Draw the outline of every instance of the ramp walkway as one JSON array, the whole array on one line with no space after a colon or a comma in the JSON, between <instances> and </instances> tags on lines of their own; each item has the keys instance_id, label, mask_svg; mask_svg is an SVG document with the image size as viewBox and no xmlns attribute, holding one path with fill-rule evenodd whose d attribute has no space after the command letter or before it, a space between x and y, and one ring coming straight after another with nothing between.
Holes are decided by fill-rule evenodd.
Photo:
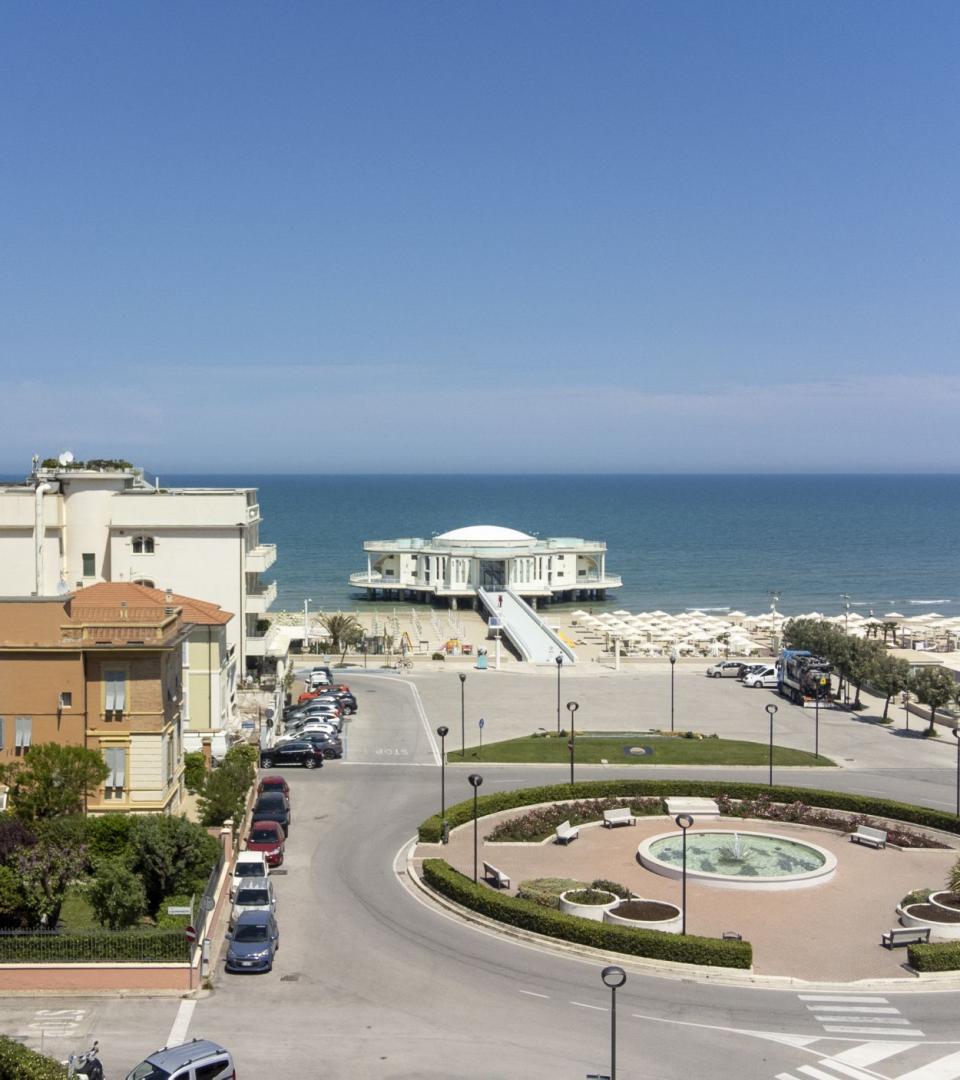
<instances>
[{"instance_id":1,"label":"ramp walkway","mask_svg":"<svg viewBox=\"0 0 960 1080\"><path fill-rule=\"evenodd\" d=\"M565 663L576 663L576 655L573 649L561 639L545 622L536 611L511 589L493 592L481 589L478 595L489 614L500 617L502 631L517 650L524 661L537 664L554 663L557 655L562 653Z\"/></svg>"}]
</instances>

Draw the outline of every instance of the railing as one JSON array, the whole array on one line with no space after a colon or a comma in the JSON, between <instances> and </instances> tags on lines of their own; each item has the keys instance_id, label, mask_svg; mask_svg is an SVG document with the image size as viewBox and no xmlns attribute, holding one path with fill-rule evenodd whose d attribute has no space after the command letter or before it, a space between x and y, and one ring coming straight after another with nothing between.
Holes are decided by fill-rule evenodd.
<instances>
[{"instance_id":1,"label":"railing","mask_svg":"<svg viewBox=\"0 0 960 1080\"><path fill-rule=\"evenodd\" d=\"M216 865L211 871L205 888L194 913L194 927L196 931L195 947L200 948L202 943L209 918L216 905L217 887L224 863L224 856L222 853Z\"/></svg>"},{"instance_id":2,"label":"railing","mask_svg":"<svg viewBox=\"0 0 960 1080\"><path fill-rule=\"evenodd\" d=\"M372 585L382 583L383 579L383 575L378 572L364 572L352 573L349 578L350 583L359 585L366 584Z\"/></svg>"},{"instance_id":3,"label":"railing","mask_svg":"<svg viewBox=\"0 0 960 1080\"><path fill-rule=\"evenodd\" d=\"M94 930L79 932L65 932L38 929L40 930L0 930L0 964L47 963L187 963L190 959L190 947L182 930L149 930L127 931Z\"/></svg>"}]
</instances>

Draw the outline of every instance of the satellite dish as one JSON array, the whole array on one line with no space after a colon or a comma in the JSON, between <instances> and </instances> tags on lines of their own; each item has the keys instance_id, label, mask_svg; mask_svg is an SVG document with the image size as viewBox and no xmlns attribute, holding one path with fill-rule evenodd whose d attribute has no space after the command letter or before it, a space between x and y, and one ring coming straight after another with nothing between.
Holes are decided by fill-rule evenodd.
<instances>
[{"instance_id":1,"label":"satellite dish","mask_svg":"<svg viewBox=\"0 0 960 1080\"><path fill-rule=\"evenodd\" d=\"M58 461L61 466L68 466L74 462L74 456L72 452L68 450L64 450L58 457Z\"/></svg>"}]
</instances>

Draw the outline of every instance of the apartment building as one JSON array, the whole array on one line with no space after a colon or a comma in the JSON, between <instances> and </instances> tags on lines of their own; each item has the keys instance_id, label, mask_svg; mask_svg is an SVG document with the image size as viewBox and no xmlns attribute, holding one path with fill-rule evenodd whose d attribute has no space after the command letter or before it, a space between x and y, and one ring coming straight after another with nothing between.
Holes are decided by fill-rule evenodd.
<instances>
[{"instance_id":1,"label":"apartment building","mask_svg":"<svg viewBox=\"0 0 960 1080\"><path fill-rule=\"evenodd\" d=\"M77 462L64 453L58 462L35 462L30 476L21 483L0 485L0 595L55 597L101 582L136 583L206 600L235 615L226 625L226 649L235 662L233 679L262 667L268 650L261 620L276 598L276 583L262 583L261 577L276 560L276 547L260 541L261 515L255 488L172 488L146 482L143 470L122 462ZM231 713L235 706L235 684L227 687Z\"/></svg>"}]
</instances>

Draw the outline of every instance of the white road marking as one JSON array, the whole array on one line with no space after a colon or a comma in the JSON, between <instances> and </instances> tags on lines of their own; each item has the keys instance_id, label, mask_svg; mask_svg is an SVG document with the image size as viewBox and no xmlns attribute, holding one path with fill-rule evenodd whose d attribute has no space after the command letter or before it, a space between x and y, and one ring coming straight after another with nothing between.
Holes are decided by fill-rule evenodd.
<instances>
[{"instance_id":1,"label":"white road marking","mask_svg":"<svg viewBox=\"0 0 960 1080\"><path fill-rule=\"evenodd\" d=\"M901 1038L905 1036L916 1037L923 1037L924 1033L916 1029L910 1029L906 1030L902 1028L887 1032L882 1029L852 1026L834 1026L824 1025L824 1031L845 1034L852 1034L867 1035L875 1037L887 1034Z\"/></svg>"},{"instance_id":2,"label":"white road marking","mask_svg":"<svg viewBox=\"0 0 960 1080\"><path fill-rule=\"evenodd\" d=\"M521 989L519 992L528 996L549 1000L549 995L533 992Z\"/></svg>"},{"instance_id":3,"label":"white road marking","mask_svg":"<svg viewBox=\"0 0 960 1080\"><path fill-rule=\"evenodd\" d=\"M859 1006L837 1005L818 1005L816 1006L808 1006L808 1009L814 1010L817 1014L832 1012L849 1012L861 1014L897 1014L900 1010L891 1006Z\"/></svg>"},{"instance_id":4,"label":"white road marking","mask_svg":"<svg viewBox=\"0 0 960 1080\"><path fill-rule=\"evenodd\" d=\"M606 1012L608 1010L604 1007L601 1007L589 1004L579 1002L575 1001L570 1001L570 1004L580 1007L591 1009L597 1011L602 1011Z\"/></svg>"},{"instance_id":5,"label":"white road marking","mask_svg":"<svg viewBox=\"0 0 960 1080\"><path fill-rule=\"evenodd\" d=\"M855 1023L867 1025L894 1025L909 1026L911 1021L899 1015L879 1017L855 1015L838 1015L818 1016L814 1019L827 1023Z\"/></svg>"},{"instance_id":6,"label":"white road marking","mask_svg":"<svg viewBox=\"0 0 960 1080\"><path fill-rule=\"evenodd\" d=\"M896 1080L956 1080L960 1075L960 1051L941 1058L922 1067L900 1075Z\"/></svg>"},{"instance_id":7,"label":"white road marking","mask_svg":"<svg viewBox=\"0 0 960 1080\"><path fill-rule=\"evenodd\" d=\"M180 1004L165 1045L172 1046L180 1044L186 1041L186 1037L197 1001L192 999L183 999Z\"/></svg>"},{"instance_id":8,"label":"white road marking","mask_svg":"<svg viewBox=\"0 0 960 1080\"><path fill-rule=\"evenodd\" d=\"M919 1044L915 1042L892 1043L886 1042L882 1043L868 1042L861 1045L852 1047L833 1056L834 1061L847 1063L854 1066L868 1066L913 1048Z\"/></svg>"},{"instance_id":9,"label":"white road marking","mask_svg":"<svg viewBox=\"0 0 960 1080\"><path fill-rule=\"evenodd\" d=\"M876 1080L876 1073L862 1070L843 1063L834 1058L826 1058L820 1060L819 1064L827 1066L852 1080Z\"/></svg>"},{"instance_id":10,"label":"white road marking","mask_svg":"<svg viewBox=\"0 0 960 1080\"><path fill-rule=\"evenodd\" d=\"M845 1003L888 1004L887 999L876 995L866 996L861 996L842 994L825 994L821 995L811 994L799 994L798 998L802 1001L834 1002Z\"/></svg>"},{"instance_id":11,"label":"white road marking","mask_svg":"<svg viewBox=\"0 0 960 1080\"><path fill-rule=\"evenodd\" d=\"M828 1073L810 1065L800 1065L796 1071L804 1076L810 1077L814 1080L837 1080L836 1073Z\"/></svg>"}]
</instances>

